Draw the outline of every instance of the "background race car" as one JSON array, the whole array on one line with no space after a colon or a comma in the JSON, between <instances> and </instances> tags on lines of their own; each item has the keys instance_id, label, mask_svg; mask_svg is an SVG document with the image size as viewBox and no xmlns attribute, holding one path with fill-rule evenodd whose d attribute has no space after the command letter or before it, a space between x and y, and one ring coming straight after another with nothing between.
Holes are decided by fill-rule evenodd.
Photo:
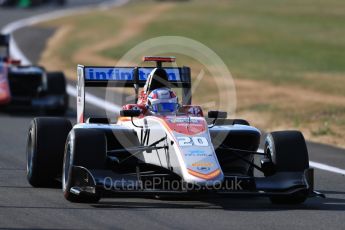
<instances>
[{"instance_id":1,"label":"background race car","mask_svg":"<svg viewBox=\"0 0 345 230\"><path fill-rule=\"evenodd\" d=\"M68 96L66 92L66 82L64 74L61 72L46 72L43 67L31 65L29 66L20 66L20 60L12 59L10 55L10 35L0 35L0 103L1 109L11 109L15 108L24 109L37 110L51 114L64 114L68 107Z\"/></svg>"}]
</instances>

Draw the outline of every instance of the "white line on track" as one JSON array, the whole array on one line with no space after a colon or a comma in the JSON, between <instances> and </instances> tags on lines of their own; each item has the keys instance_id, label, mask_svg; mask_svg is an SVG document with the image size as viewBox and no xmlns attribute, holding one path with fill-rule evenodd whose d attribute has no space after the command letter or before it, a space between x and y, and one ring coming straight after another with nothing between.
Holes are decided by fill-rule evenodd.
<instances>
[{"instance_id":1,"label":"white line on track","mask_svg":"<svg viewBox=\"0 0 345 230\"><path fill-rule=\"evenodd\" d=\"M31 26L35 24L76 14L88 12L97 8L101 10L106 9L110 7L118 7L123 5L129 2L129 0L117 0L115 1L108 1L104 3L98 4L97 7L93 5L64 10L60 10L39 15L16 21L9 24L4 27L1 31L1 33L12 33L15 31L24 27ZM86 102L93 105L101 108L111 112L117 113L120 111L121 107L108 102L101 98L95 96L89 93L86 93ZM310 166L323 170L339 174L345 175L345 170L343 169L312 161L310 161ZM18 47L14 39L11 39L11 54L16 58L21 59L23 64L31 64L31 63ZM76 88L68 83L67 88L67 92L70 96L77 97ZM263 150L261 149L258 151L263 152Z\"/></svg>"},{"instance_id":2,"label":"white line on track","mask_svg":"<svg viewBox=\"0 0 345 230\"><path fill-rule=\"evenodd\" d=\"M7 34L12 33L21 28L34 25L43 22L73 15L85 13L92 11L96 9L103 10L107 9L111 7L119 7L128 3L130 0L111 0L104 2L97 5L91 5L80 7L71 8L71 9L58 10L51 12L49 12L34 16L18 20L8 24L1 30L1 33ZM32 64L27 58L20 50L17 45L14 39L11 39L11 54L16 58L21 59L23 64Z\"/></svg>"},{"instance_id":3,"label":"white line on track","mask_svg":"<svg viewBox=\"0 0 345 230\"><path fill-rule=\"evenodd\" d=\"M309 161L309 165L314 168L317 168L322 170L331 172L340 174L345 175L345 170L343 169L341 169L336 167L330 166L325 164L312 161Z\"/></svg>"}]
</instances>

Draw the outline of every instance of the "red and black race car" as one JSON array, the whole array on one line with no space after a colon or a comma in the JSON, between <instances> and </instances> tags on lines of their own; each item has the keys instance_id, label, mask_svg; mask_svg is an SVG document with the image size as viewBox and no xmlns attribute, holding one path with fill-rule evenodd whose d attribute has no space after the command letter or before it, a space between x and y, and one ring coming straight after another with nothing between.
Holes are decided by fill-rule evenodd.
<instances>
[{"instance_id":1,"label":"red and black race car","mask_svg":"<svg viewBox=\"0 0 345 230\"><path fill-rule=\"evenodd\" d=\"M66 92L66 82L64 74L61 72L46 72L43 67L31 65L29 66L22 66L20 60L12 59L10 55L10 35L0 35L0 110L16 108L14 109L22 109L37 110L51 114L55 114L60 115L65 113L68 108L68 96Z\"/></svg>"},{"instance_id":2,"label":"red and black race car","mask_svg":"<svg viewBox=\"0 0 345 230\"><path fill-rule=\"evenodd\" d=\"M191 104L191 72L189 67L163 67L161 62L173 62L175 58L155 57L146 57L144 61L157 61L157 67L110 67L78 66L77 105L77 116L78 124L72 127L71 122L63 118L37 118L33 120L29 130L27 150L27 178L30 184L36 187L50 186L57 180L62 181L63 192L66 199L73 202L96 202L103 196L124 194L141 195L185 195L189 196L240 195L253 195L268 196L272 202L294 204L303 202L310 196L321 195L314 191L313 180L313 169L309 167L308 152L303 135L297 131L282 131L269 133L266 137L264 151L259 151L261 132L243 119L228 119L226 112L208 111L208 117L204 117L203 110L200 106ZM124 105L117 122L112 123L108 118L85 118L85 87L134 87L137 103ZM177 100L173 88L182 88L181 100ZM144 87L140 93L139 87Z\"/></svg>"}]
</instances>

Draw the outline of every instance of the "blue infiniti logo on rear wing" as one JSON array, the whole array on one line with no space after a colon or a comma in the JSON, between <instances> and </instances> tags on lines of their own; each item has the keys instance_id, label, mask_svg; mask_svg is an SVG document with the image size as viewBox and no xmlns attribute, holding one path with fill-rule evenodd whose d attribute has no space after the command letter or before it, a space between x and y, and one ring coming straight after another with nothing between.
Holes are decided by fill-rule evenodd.
<instances>
[{"instance_id":1,"label":"blue infiniti logo on rear wing","mask_svg":"<svg viewBox=\"0 0 345 230\"><path fill-rule=\"evenodd\" d=\"M134 81L133 70L135 69L132 67L85 67L85 80L88 81ZM183 82L181 76L181 68L165 68L166 72L167 72L169 81L174 82ZM140 67L138 73L139 77L139 81L145 82L151 72L155 68L147 67Z\"/></svg>"}]
</instances>

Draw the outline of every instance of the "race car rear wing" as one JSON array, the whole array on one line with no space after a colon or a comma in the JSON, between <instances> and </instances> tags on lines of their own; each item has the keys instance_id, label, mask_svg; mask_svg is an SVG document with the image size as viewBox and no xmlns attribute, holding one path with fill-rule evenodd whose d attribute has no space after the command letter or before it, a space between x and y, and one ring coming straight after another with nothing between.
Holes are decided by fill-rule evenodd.
<instances>
[{"instance_id":1,"label":"race car rear wing","mask_svg":"<svg viewBox=\"0 0 345 230\"><path fill-rule=\"evenodd\" d=\"M104 67L82 66L78 66L78 71L82 71L84 78L86 87L133 87L137 83L140 88L144 86L149 75L154 68L155 67ZM168 80L172 87L181 88L189 88L191 84L191 76L189 67L164 67L164 68L168 75Z\"/></svg>"},{"instance_id":2,"label":"race car rear wing","mask_svg":"<svg viewBox=\"0 0 345 230\"><path fill-rule=\"evenodd\" d=\"M138 87L144 87L147 79L154 67L110 67L88 66L78 65L77 73L78 77L78 83L77 87L78 95L78 121L83 123L84 117L83 119L85 100L85 94L84 87L133 87L136 91L137 94ZM172 88L182 88L182 103L186 105L191 105L191 72L189 67L163 67L166 71L168 75L169 85Z\"/></svg>"}]
</instances>

